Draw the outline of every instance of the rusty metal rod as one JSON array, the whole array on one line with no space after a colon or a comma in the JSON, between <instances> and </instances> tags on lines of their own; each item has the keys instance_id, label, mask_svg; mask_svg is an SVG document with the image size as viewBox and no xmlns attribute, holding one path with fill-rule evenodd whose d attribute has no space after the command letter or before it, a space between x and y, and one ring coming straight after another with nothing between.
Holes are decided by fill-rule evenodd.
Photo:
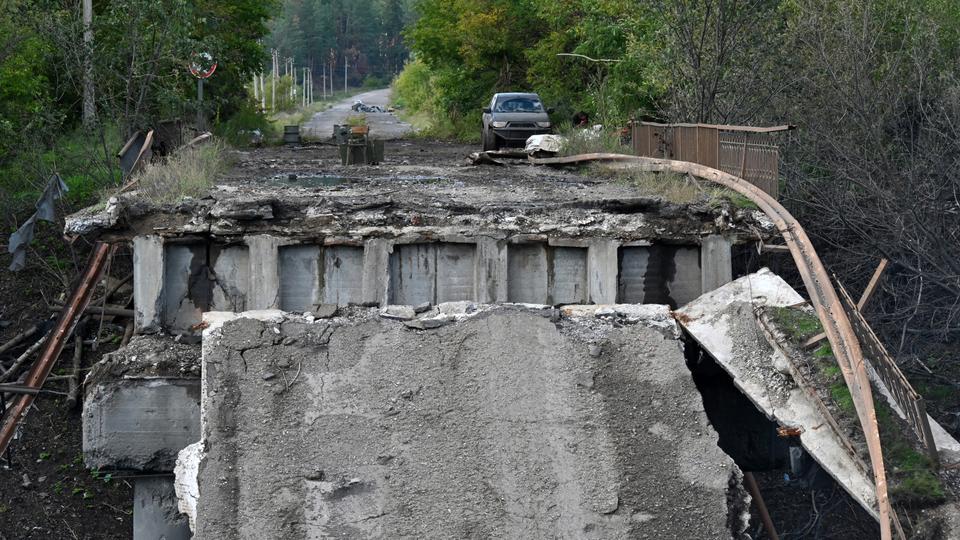
<instances>
[{"instance_id":1,"label":"rusty metal rod","mask_svg":"<svg viewBox=\"0 0 960 540\"><path fill-rule=\"evenodd\" d=\"M104 315L134 318L134 310L119 308L111 306L87 306L84 310L85 313L89 313L97 315ZM51 307L51 311L60 312L64 311L64 306L55 304Z\"/></svg>"},{"instance_id":2,"label":"rusty metal rod","mask_svg":"<svg viewBox=\"0 0 960 540\"><path fill-rule=\"evenodd\" d=\"M544 165L575 164L590 161L617 161L630 163L634 168L649 172L672 172L692 175L724 186L749 198L771 219L783 237L794 259L811 301L824 328L845 382L851 393L859 420L864 432L874 477L881 536L881 540L890 540L892 536L891 518L893 511L888 497L887 482L872 392L860 345L834 287L809 238L797 220L772 197L743 179L716 169L689 162L615 154L596 153L558 158L530 158L530 163Z\"/></svg>"},{"instance_id":3,"label":"rusty metal rod","mask_svg":"<svg viewBox=\"0 0 960 540\"><path fill-rule=\"evenodd\" d=\"M102 271L111 249L110 245L102 242L97 242L84 273L72 294L67 307L61 314L54 329L45 341L40 357L30 370L24 383L25 387L39 390L52 369L63 348L67 338L73 330L80 316L89 302L94 290L94 286ZM8 410L0 427L0 454L5 452L16 431L17 425L26 414L36 395L25 394L20 396Z\"/></svg>"},{"instance_id":4,"label":"rusty metal rod","mask_svg":"<svg viewBox=\"0 0 960 540\"><path fill-rule=\"evenodd\" d=\"M758 485L752 473L748 471L744 471L744 482L752 498L756 509L760 516L768 537L772 540L779 540L779 537L768 511Z\"/></svg>"}]
</instances>

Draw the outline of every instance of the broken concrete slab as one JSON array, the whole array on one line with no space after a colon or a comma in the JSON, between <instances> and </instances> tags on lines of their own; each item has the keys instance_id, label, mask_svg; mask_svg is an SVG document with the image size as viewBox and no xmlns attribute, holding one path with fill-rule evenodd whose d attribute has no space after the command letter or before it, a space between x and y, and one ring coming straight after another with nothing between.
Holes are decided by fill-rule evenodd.
<instances>
[{"instance_id":1,"label":"broken concrete slab","mask_svg":"<svg viewBox=\"0 0 960 540\"><path fill-rule=\"evenodd\" d=\"M177 454L182 448L196 440L199 434L199 379L152 379L148 380L123 380L97 385L89 391L84 405L83 440L84 465L94 469L125 469L143 471L172 471Z\"/></svg>"},{"instance_id":2,"label":"broken concrete slab","mask_svg":"<svg viewBox=\"0 0 960 540\"><path fill-rule=\"evenodd\" d=\"M200 417L200 352L197 347L178 343L169 338L160 336L135 336L127 346L107 355L92 369L85 382L87 391L83 409L83 454L86 467L111 470L120 469L171 473L178 450L198 439Z\"/></svg>"},{"instance_id":3,"label":"broken concrete slab","mask_svg":"<svg viewBox=\"0 0 960 540\"><path fill-rule=\"evenodd\" d=\"M718 364L733 377L733 383L766 416L783 426L798 428L801 445L871 516L877 517L875 490L870 474L858 464L858 459L847 450L842 441L827 429L817 429L829 423L805 390L796 383L790 373L789 361L782 352L771 347L756 320L753 310L758 306L784 307L803 302L803 298L778 276L766 269L738 279L700 297L676 311L676 318L683 327Z\"/></svg>"},{"instance_id":4,"label":"broken concrete slab","mask_svg":"<svg viewBox=\"0 0 960 540\"><path fill-rule=\"evenodd\" d=\"M691 530L711 539L739 536L748 500L740 487L740 470L718 448L678 343L671 332L643 324L619 325L599 318L552 320L518 307L484 307L479 313L430 332L396 332L402 323L376 317L340 318L312 323L291 316L280 324L247 318L214 317L204 332L203 445L195 532L199 538L310 537L344 536L351 537L504 537L651 538L688 537ZM599 358L589 353L596 345L603 348ZM261 376L267 372L279 374L266 383Z\"/></svg>"}]
</instances>

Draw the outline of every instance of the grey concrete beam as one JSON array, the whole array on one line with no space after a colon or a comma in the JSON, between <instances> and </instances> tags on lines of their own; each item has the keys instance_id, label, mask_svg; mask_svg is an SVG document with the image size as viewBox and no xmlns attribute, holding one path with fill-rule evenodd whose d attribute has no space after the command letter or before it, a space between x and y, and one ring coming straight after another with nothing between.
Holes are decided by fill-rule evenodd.
<instances>
[{"instance_id":1,"label":"grey concrete beam","mask_svg":"<svg viewBox=\"0 0 960 540\"><path fill-rule=\"evenodd\" d=\"M596 304L613 304L617 302L618 258L618 244L615 240L605 239L597 239L592 241L588 251L587 271L588 275L589 301Z\"/></svg>"},{"instance_id":2,"label":"grey concrete beam","mask_svg":"<svg viewBox=\"0 0 960 540\"><path fill-rule=\"evenodd\" d=\"M477 241L476 268L476 298L479 303L491 303L506 302L507 296L507 261L505 244L497 239L489 237L479 237Z\"/></svg>"},{"instance_id":3,"label":"grey concrete beam","mask_svg":"<svg viewBox=\"0 0 960 540\"><path fill-rule=\"evenodd\" d=\"M231 245L225 246L215 245L210 248L211 265L213 279L212 302L210 309L214 311L226 311L241 312L246 311L247 299L247 294L250 284L250 273L249 250L247 246L239 245Z\"/></svg>"},{"instance_id":4,"label":"grey concrete beam","mask_svg":"<svg viewBox=\"0 0 960 540\"><path fill-rule=\"evenodd\" d=\"M321 290L320 299L321 303L345 306L351 304L359 304L363 302L363 285L364 251L362 247L339 245L337 246L327 246L323 248Z\"/></svg>"},{"instance_id":5,"label":"grey concrete beam","mask_svg":"<svg viewBox=\"0 0 960 540\"><path fill-rule=\"evenodd\" d=\"M303 312L311 310L319 299L319 262L321 255L319 246L315 244L287 246L278 247L279 273L279 308L284 311Z\"/></svg>"},{"instance_id":6,"label":"grey concrete beam","mask_svg":"<svg viewBox=\"0 0 960 540\"><path fill-rule=\"evenodd\" d=\"M703 237L700 251L701 266L702 292L708 292L718 288L732 281L732 258L731 241L722 235L712 235Z\"/></svg>"},{"instance_id":7,"label":"grey concrete beam","mask_svg":"<svg viewBox=\"0 0 960 540\"><path fill-rule=\"evenodd\" d=\"M268 235L254 235L244 238L249 250L249 260L250 268L249 275L253 277L250 281L247 301L248 309L278 309L280 300L279 249L281 242L279 238Z\"/></svg>"},{"instance_id":8,"label":"grey concrete beam","mask_svg":"<svg viewBox=\"0 0 960 540\"><path fill-rule=\"evenodd\" d=\"M433 245L436 251L436 296L432 303L437 303L463 301L477 301L476 294L476 286L477 276L476 267L477 245L468 243L441 243Z\"/></svg>"},{"instance_id":9,"label":"grey concrete beam","mask_svg":"<svg viewBox=\"0 0 960 540\"><path fill-rule=\"evenodd\" d=\"M386 239L374 238L366 241L364 249L362 284L362 299L365 304L385 305L387 301L389 282L389 265L390 255L393 250L393 244Z\"/></svg>"},{"instance_id":10,"label":"grey concrete beam","mask_svg":"<svg viewBox=\"0 0 960 540\"><path fill-rule=\"evenodd\" d=\"M163 241L160 236L152 235L134 237L133 244L134 300L135 312L134 321L136 333L153 333L159 331L161 324L161 320L163 293L163 276L164 262Z\"/></svg>"}]
</instances>

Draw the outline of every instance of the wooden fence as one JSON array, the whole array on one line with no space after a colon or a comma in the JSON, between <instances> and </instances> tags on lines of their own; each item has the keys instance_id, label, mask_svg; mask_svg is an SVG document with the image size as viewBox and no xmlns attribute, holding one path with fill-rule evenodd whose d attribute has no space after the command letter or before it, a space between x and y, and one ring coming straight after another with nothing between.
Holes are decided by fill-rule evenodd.
<instances>
[{"instance_id":1,"label":"wooden fence","mask_svg":"<svg viewBox=\"0 0 960 540\"><path fill-rule=\"evenodd\" d=\"M793 126L758 127L702 124L662 124L647 122L632 122L632 142L635 155L693 162L720 170L747 180L777 199L779 188L779 148L775 141L776 134L793 128Z\"/></svg>"},{"instance_id":2,"label":"wooden fence","mask_svg":"<svg viewBox=\"0 0 960 540\"><path fill-rule=\"evenodd\" d=\"M861 314L856 304L838 281L834 278L844 308L849 318L854 331L860 343L864 358L869 361L905 415L908 423L925 449L934 466L939 466L939 455L931 430L924 400L914 389Z\"/></svg>"}]
</instances>

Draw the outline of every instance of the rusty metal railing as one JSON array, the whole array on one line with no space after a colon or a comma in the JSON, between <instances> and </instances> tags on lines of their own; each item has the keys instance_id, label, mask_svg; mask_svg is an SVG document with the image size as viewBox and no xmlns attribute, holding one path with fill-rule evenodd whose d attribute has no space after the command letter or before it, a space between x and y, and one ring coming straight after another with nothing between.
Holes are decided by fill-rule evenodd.
<instances>
[{"instance_id":1,"label":"rusty metal railing","mask_svg":"<svg viewBox=\"0 0 960 540\"><path fill-rule=\"evenodd\" d=\"M743 179L756 186L776 200L779 192L779 149L775 135L794 128L792 126L759 127L703 124L665 124L636 121L631 123L632 139L634 153L639 156L687 161L720 170Z\"/></svg>"},{"instance_id":2,"label":"rusty metal railing","mask_svg":"<svg viewBox=\"0 0 960 540\"><path fill-rule=\"evenodd\" d=\"M869 361L903 412L915 434L925 449L928 457L935 466L939 466L939 453L931 429L924 399L917 393L862 315L857 306L842 285L835 278L842 305L849 318L854 331L860 343L864 358Z\"/></svg>"}]
</instances>

